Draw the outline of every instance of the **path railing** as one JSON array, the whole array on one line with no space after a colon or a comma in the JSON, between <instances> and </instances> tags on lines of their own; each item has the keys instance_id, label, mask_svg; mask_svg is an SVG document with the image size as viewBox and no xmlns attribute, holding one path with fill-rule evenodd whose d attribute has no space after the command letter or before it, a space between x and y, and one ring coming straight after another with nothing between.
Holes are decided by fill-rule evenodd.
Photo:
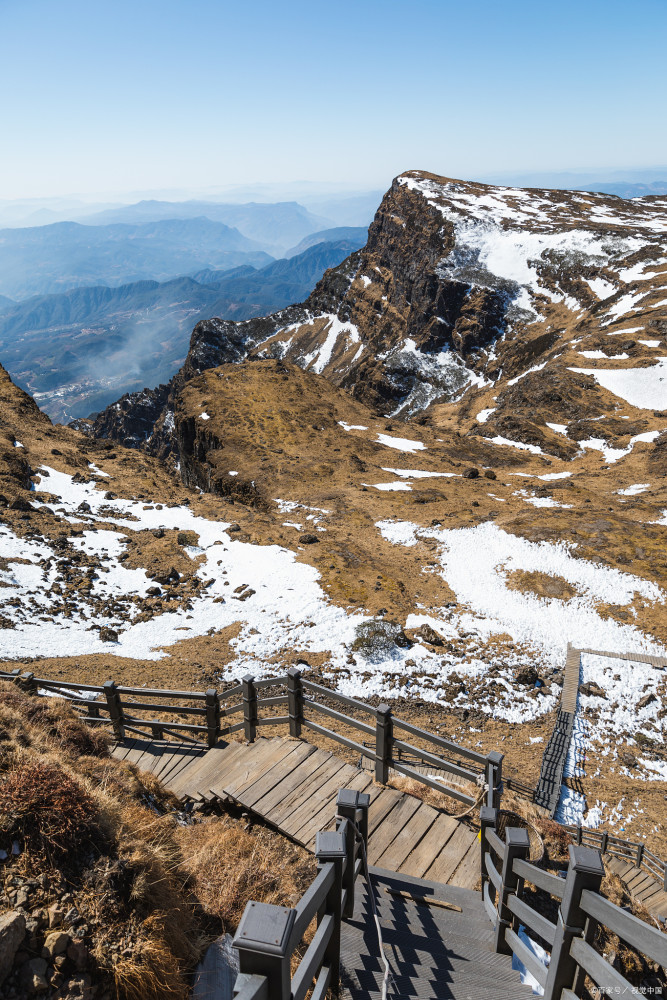
<instances>
[{"instance_id":1,"label":"path railing","mask_svg":"<svg viewBox=\"0 0 667 1000\"><path fill-rule=\"evenodd\" d=\"M564 879L528 863L529 843L527 831L519 828L507 828L504 841L497 835L495 810L483 807L481 814L482 887L484 904L494 927L496 952L515 955L541 986L546 1000L567 1000L583 997L586 976L590 977L601 995L630 996L637 990L592 946L599 923L620 937L625 943L661 966L667 966L667 935L612 903L599 890L605 872L599 850L581 845L570 845L568 870ZM556 923L530 905L526 897L526 883L547 893L559 903ZM520 926L525 927L528 938L537 938L551 954L548 966L542 962L520 936Z\"/></svg>"},{"instance_id":2,"label":"path railing","mask_svg":"<svg viewBox=\"0 0 667 1000\"><path fill-rule=\"evenodd\" d=\"M605 831L599 831L579 826L569 825L564 825L564 829L568 831L577 844L595 848L602 853L617 857L628 862L637 868L645 871L662 884L663 888L667 893L667 865L641 842L633 842L619 838Z\"/></svg>"},{"instance_id":3,"label":"path railing","mask_svg":"<svg viewBox=\"0 0 667 1000\"><path fill-rule=\"evenodd\" d=\"M300 737L305 729L372 760L377 781L387 785L390 769L473 807L482 800L498 808L502 789L502 755L494 751L485 756L395 716L388 705L372 706L306 679L297 668L292 668L284 675L261 679L246 675L241 682L223 691L212 688L204 692L151 689L118 685L113 680L97 686L35 677L31 672L0 673L0 679L14 680L27 690L65 698L88 724L110 727L116 739L121 740L130 733L162 738L169 737L215 746L217 740L242 731L246 740L253 741L262 727L285 726L293 737ZM471 795L460 785L445 782L447 774L469 782L479 791ZM446 776L440 779L423 773L410 764L414 760Z\"/></svg>"},{"instance_id":4,"label":"path railing","mask_svg":"<svg viewBox=\"0 0 667 1000\"><path fill-rule=\"evenodd\" d=\"M362 854L367 844L369 795L354 790L340 789L336 802L337 818L335 831L320 831L316 838L317 877L293 909L252 901L247 904L233 943L239 954L240 973L234 988L235 1000L303 1000L312 988L311 1000L323 1000L329 990L337 991L340 977L341 927L344 920L352 916L354 909L355 882L363 866ZM293 957L313 919L317 921L316 931L293 976L291 970Z\"/></svg>"}]
</instances>

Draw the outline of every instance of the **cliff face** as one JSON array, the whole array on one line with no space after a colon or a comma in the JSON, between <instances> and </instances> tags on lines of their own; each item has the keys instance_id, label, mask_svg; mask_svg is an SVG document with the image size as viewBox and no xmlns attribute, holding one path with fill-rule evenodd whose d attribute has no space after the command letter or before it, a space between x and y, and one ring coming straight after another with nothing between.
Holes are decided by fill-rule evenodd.
<instances>
[{"instance_id":1,"label":"cliff face","mask_svg":"<svg viewBox=\"0 0 667 1000\"><path fill-rule=\"evenodd\" d=\"M195 326L185 365L168 386L125 397L101 414L92 431L161 456L174 452L174 414L182 388L207 369L247 361L279 358L326 379L378 413L408 419L439 405L460 401L459 420L465 424L474 398L489 386L498 389L497 403L484 421L467 428L467 433L533 444L559 457L574 453L581 427L568 440L545 424L540 412L550 413L554 424L603 416L593 398L602 383L580 359L640 366L655 364L654 352L667 328L660 291L664 276L665 199L648 198L629 202L609 196L572 192L511 189L454 181L417 171L398 176L378 209L366 246L327 272L306 301L266 317L239 323L212 318ZM612 443L619 438L619 426L606 422L599 428ZM635 340L638 329L657 340ZM544 370L539 379L522 379L531 373Z\"/></svg>"}]
</instances>

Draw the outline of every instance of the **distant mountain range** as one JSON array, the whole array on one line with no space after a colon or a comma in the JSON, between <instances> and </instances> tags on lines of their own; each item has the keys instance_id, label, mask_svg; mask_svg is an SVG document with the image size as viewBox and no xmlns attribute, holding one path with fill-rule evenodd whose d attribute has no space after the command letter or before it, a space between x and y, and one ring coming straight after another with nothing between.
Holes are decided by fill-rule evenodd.
<instances>
[{"instance_id":1,"label":"distant mountain range","mask_svg":"<svg viewBox=\"0 0 667 1000\"><path fill-rule=\"evenodd\" d=\"M99 285L73 289L61 294L39 295L19 303L0 300L0 348L7 368L19 384L34 394L40 406L54 419L64 421L101 409L124 392L169 379L186 357L191 329L200 319L215 316L239 320L265 315L306 297L327 269L336 265L365 243L366 230L360 230L357 238L322 242L289 259L273 261L259 270L247 265L225 271L205 269L166 282L140 281L113 287Z\"/></svg>"},{"instance_id":2,"label":"distant mountain range","mask_svg":"<svg viewBox=\"0 0 667 1000\"><path fill-rule=\"evenodd\" d=\"M62 292L80 286L95 284L115 286L144 279L163 281L206 267L230 269L243 263L262 268L272 260L260 245L224 223L201 218L154 221L142 224L119 224L95 226L66 222L35 228L0 230L0 294L21 300L32 295Z\"/></svg>"},{"instance_id":3,"label":"distant mountain range","mask_svg":"<svg viewBox=\"0 0 667 1000\"><path fill-rule=\"evenodd\" d=\"M284 257L289 258L302 253L307 249L322 242L330 242L342 240L348 240L361 246L366 242L368 227L354 226L344 226L330 229L311 234L303 239L300 243L285 252Z\"/></svg>"},{"instance_id":4,"label":"distant mountain range","mask_svg":"<svg viewBox=\"0 0 667 1000\"><path fill-rule=\"evenodd\" d=\"M152 200L145 200L135 204L106 210L80 219L83 224L95 226L123 223L136 225L166 220L204 218L235 228L247 238L257 243L257 248L267 251L273 256L282 256L284 250L316 231L326 229L332 223L329 219L313 215L297 202L270 203L226 204L207 201L195 201L175 202Z\"/></svg>"}]
</instances>

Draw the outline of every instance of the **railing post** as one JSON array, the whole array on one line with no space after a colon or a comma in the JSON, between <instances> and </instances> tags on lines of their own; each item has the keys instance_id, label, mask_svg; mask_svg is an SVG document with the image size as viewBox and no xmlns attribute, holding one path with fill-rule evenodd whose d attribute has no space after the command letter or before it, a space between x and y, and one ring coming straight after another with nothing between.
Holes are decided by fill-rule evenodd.
<instances>
[{"instance_id":1,"label":"railing post","mask_svg":"<svg viewBox=\"0 0 667 1000\"><path fill-rule=\"evenodd\" d=\"M487 756L487 760L485 770L485 780L488 786L486 800L487 805L491 806L496 810L500 808L500 803L502 791L502 764L504 755L497 751L491 751Z\"/></svg>"},{"instance_id":2,"label":"railing post","mask_svg":"<svg viewBox=\"0 0 667 1000\"><path fill-rule=\"evenodd\" d=\"M528 833L526 829L515 827L511 827L505 830L505 850L502 869L502 883L497 902L498 917L495 930L495 951L504 954L511 954L512 950L506 939L506 929L512 925L514 918L507 904L508 897L515 892L518 886L519 878L513 869L515 859L528 860L530 846Z\"/></svg>"},{"instance_id":3,"label":"railing post","mask_svg":"<svg viewBox=\"0 0 667 1000\"><path fill-rule=\"evenodd\" d=\"M208 747L214 747L220 735L220 701L218 691L214 688L206 689L206 700L205 704L206 710L207 740Z\"/></svg>"},{"instance_id":4,"label":"railing post","mask_svg":"<svg viewBox=\"0 0 667 1000\"><path fill-rule=\"evenodd\" d=\"M481 868L482 892L485 884L489 879L488 874L486 870L485 857L487 850L487 840L486 835L488 829L496 830L497 822L497 810L487 805L483 805L480 809L480 835L481 857ZM492 883L489 890L493 890Z\"/></svg>"},{"instance_id":5,"label":"railing post","mask_svg":"<svg viewBox=\"0 0 667 1000\"><path fill-rule=\"evenodd\" d=\"M253 742L256 736L257 724L257 694L253 676L247 675L242 678L242 696L244 720L244 729L245 739L249 742Z\"/></svg>"},{"instance_id":6,"label":"railing post","mask_svg":"<svg viewBox=\"0 0 667 1000\"><path fill-rule=\"evenodd\" d=\"M582 843L582 829L581 824L578 824L576 830L576 841L577 845L581 845Z\"/></svg>"},{"instance_id":7,"label":"railing post","mask_svg":"<svg viewBox=\"0 0 667 1000\"><path fill-rule=\"evenodd\" d=\"M325 914L333 915L334 922L333 931L323 956L323 965L329 967L331 971L330 986L333 992L338 989L340 978L340 954L343 882L343 869L346 856L346 829L317 833L315 852L319 869L330 863L334 865L334 880L323 906L318 913L318 925ZM350 821L344 822L344 827L350 828ZM269 994L273 1000L273 994Z\"/></svg>"},{"instance_id":8,"label":"railing post","mask_svg":"<svg viewBox=\"0 0 667 1000\"><path fill-rule=\"evenodd\" d=\"M376 710L376 747L375 780L382 784L387 784L388 780L391 755L392 727L392 715L390 707L385 704L380 704Z\"/></svg>"},{"instance_id":9,"label":"railing post","mask_svg":"<svg viewBox=\"0 0 667 1000\"><path fill-rule=\"evenodd\" d=\"M121 741L125 738L124 715L120 695L117 690L115 682L111 680L103 684L104 691L114 734L117 740Z\"/></svg>"},{"instance_id":10,"label":"railing post","mask_svg":"<svg viewBox=\"0 0 667 1000\"><path fill-rule=\"evenodd\" d=\"M636 861L636 867L640 868L643 860L644 848L644 844L637 844Z\"/></svg>"},{"instance_id":11,"label":"railing post","mask_svg":"<svg viewBox=\"0 0 667 1000\"><path fill-rule=\"evenodd\" d=\"M337 814L345 823L346 864L343 876L343 888L347 894L343 914L344 918L351 917L354 911L355 893L355 872L357 856L357 844L362 840L365 850L367 842L368 810L370 802L370 795L351 789L340 789L337 796L336 807Z\"/></svg>"},{"instance_id":12,"label":"railing post","mask_svg":"<svg viewBox=\"0 0 667 1000\"><path fill-rule=\"evenodd\" d=\"M288 704L289 726L290 736L295 737L300 737L301 733L303 713L303 692L301 680L301 671L295 667L290 667L287 672L287 684Z\"/></svg>"},{"instance_id":13,"label":"railing post","mask_svg":"<svg viewBox=\"0 0 667 1000\"><path fill-rule=\"evenodd\" d=\"M570 989L580 996L583 977L575 960L569 953L573 938L583 936L587 939L591 938L595 928L595 921L589 919L581 909L581 894L584 889L598 892L605 873L600 852L595 849L581 846L569 845L569 863L563 899L559 908L556 933L552 949L544 995L545 1000L559 1000L563 990Z\"/></svg>"},{"instance_id":14,"label":"railing post","mask_svg":"<svg viewBox=\"0 0 667 1000\"><path fill-rule=\"evenodd\" d=\"M28 693L37 693L37 685L35 681L34 673L27 671L20 674L19 679L19 683L21 688Z\"/></svg>"},{"instance_id":15,"label":"railing post","mask_svg":"<svg viewBox=\"0 0 667 1000\"><path fill-rule=\"evenodd\" d=\"M296 914L294 909L252 901L247 903L232 944L238 950L240 970L242 974L265 976L268 982L268 996L273 1000L290 1000L291 992L290 950L289 945Z\"/></svg>"},{"instance_id":16,"label":"railing post","mask_svg":"<svg viewBox=\"0 0 667 1000\"><path fill-rule=\"evenodd\" d=\"M607 852L608 844L608 837L609 835L607 831L604 831L601 836L600 849L600 853L603 854ZM582 840L579 840L578 843L581 844Z\"/></svg>"}]
</instances>

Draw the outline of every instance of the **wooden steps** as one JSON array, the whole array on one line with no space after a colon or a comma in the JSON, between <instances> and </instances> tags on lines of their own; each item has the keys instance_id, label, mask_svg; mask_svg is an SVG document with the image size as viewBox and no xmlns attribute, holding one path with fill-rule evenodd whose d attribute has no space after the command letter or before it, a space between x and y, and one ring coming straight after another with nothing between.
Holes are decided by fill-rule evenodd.
<instances>
[{"instance_id":1,"label":"wooden steps","mask_svg":"<svg viewBox=\"0 0 667 1000\"><path fill-rule=\"evenodd\" d=\"M667 917L667 894L664 890L664 886L645 871L618 857L605 856L605 864L608 870L617 875L624 883L633 897L641 902L652 915L659 918Z\"/></svg>"},{"instance_id":2,"label":"wooden steps","mask_svg":"<svg viewBox=\"0 0 667 1000\"><path fill-rule=\"evenodd\" d=\"M128 740L114 750L114 755L158 776L173 793L182 800L203 801L231 799L258 816L312 852L318 830L333 829L335 822L335 801L339 789L345 787L369 793L371 799L369 813L369 863L412 876L473 889L480 878L479 846L475 829L405 793L374 784L373 773L349 765L336 756L302 740L278 737L270 739L259 738L253 744L233 743L207 750L162 741Z\"/></svg>"}]
</instances>

